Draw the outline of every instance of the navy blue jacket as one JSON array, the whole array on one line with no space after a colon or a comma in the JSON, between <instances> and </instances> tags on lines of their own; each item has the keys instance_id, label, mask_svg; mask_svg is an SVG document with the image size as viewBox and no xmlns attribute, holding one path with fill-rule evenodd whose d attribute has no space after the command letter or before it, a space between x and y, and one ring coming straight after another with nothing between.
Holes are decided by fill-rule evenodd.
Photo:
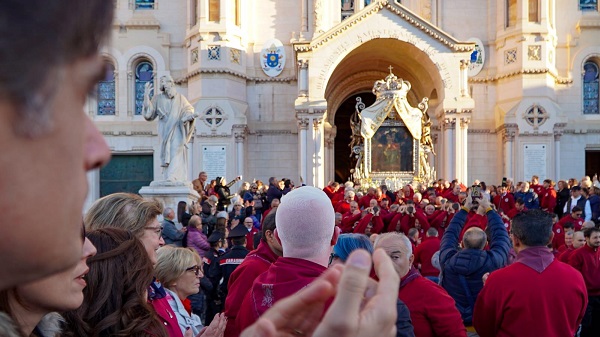
<instances>
[{"instance_id":1,"label":"navy blue jacket","mask_svg":"<svg viewBox=\"0 0 600 337\"><path fill-rule=\"evenodd\" d=\"M452 219L442 238L440 246L440 263L442 270L440 285L444 288L455 301L465 325L472 325L473 306L477 297L483 286L482 276L486 273L503 267L507 264L509 251L511 244L507 231L499 215L494 210L487 212L488 222L488 227L490 247L489 251L476 249L460 249L458 239L467 218L467 212L461 209Z\"/></svg>"},{"instance_id":2,"label":"navy blue jacket","mask_svg":"<svg viewBox=\"0 0 600 337\"><path fill-rule=\"evenodd\" d=\"M520 192L514 192L514 197L515 201L519 198L521 198L524 202L525 207L528 209L538 209L539 207L539 200L538 195L531 191L525 192L518 191Z\"/></svg>"}]
</instances>

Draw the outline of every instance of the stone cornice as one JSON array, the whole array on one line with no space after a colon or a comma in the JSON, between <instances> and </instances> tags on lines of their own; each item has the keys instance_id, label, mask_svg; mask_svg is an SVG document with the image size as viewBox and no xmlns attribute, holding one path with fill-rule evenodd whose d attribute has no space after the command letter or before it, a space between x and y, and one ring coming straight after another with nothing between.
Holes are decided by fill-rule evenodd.
<instances>
[{"instance_id":1,"label":"stone cornice","mask_svg":"<svg viewBox=\"0 0 600 337\"><path fill-rule=\"evenodd\" d=\"M462 42L457 40L447 33L441 30L404 7L393 0L380 0L372 2L361 11L346 19L336 26L319 36L310 43L292 41L295 51L304 52L317 49L333 39L361 21L369 17L386 8L397 15L410 24L454 51L458 52L473 51L475 44L472 42Z\"/></svg>"},{"instance_id":2,"label":"stone cornice","mask_svg":"<svg viewBox=\"0 0 600 337\"><path fill-rule=\"evenodd\" d=\"M288 130L254 130L249 132L250 135L255 135L259 136L264 135L277 135L288 134L292 134L292 131Z\"/></svg>"},{"instance_id":3,"label":"stone cornice","mask_svg":"<svg viewBox=\"0 0 600 337\"><path fill-rule=\"evenodd\" d=\"M469 82L474 83L480 83L495 82L499 80L516 76L523 75L529 75L548 74L554 78L556 84L572 84L573 80L569 78L561 77L547 68L542 68L538 69L524 69L510 73L502 74L496 76L490 77L477 77L469 78Z\"/></svg>"},{"instance_id":4,"label":"stone cornice","mask_svg":"<svg viewBox=\"0 0 600 337\"><path fill-rule=\"evenodd\" d=\"M298 79L295 76L291 77L277 77L273 78L269 77L251 77L239 72L234 71L229 69L221 68L212 68L210 69L200 69L190 72L186 74L181 78L175 80L175 83L178 84L185 83L191 78L198 76L202 74L222 74L229 75L243 79L247 81L258 82L294 82Z\"/></svg>"}]
</instances>

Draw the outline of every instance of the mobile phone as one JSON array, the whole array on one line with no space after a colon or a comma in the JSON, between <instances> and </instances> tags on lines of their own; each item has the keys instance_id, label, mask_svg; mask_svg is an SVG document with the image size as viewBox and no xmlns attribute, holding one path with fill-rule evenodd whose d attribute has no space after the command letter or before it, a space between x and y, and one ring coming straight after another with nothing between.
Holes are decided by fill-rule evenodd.
<instances>
[{"instance_id":1,"label":"mobile phone","mask_svg":"<svg viewBox=\"0 0 600 337\"><path fill-rule=\"evenodd\" d=\"M407 212L409 213L413 213L414 211L414 206L407 206Z\"/></svg>"},{"instance_id":2,"label":"mobile phone","mask_svg":"<svg viewBox=\"0 0 600 337\"><path fill-rule=\"evenodd\" d=\"M374 206L373 208L373 212L375 213L379 212L379 207L378 206Z\"/></svg>"},{"instance_id":3,"label":"mobile phone","mask_svg":"<svg viewBox=\"0 0 600 337\"><path fill-rule=\"evenodd\" d=\"M472 199L481 199L481 187L478 185L473 185L471 195Z\"/></svg>"}]
</instances>

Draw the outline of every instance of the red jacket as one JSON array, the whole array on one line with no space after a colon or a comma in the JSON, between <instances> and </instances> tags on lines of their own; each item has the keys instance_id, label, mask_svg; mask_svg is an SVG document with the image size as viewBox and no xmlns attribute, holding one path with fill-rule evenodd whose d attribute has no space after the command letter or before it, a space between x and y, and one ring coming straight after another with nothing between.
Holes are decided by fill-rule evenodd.
<instances>
[{"instance_id":1,"label":"red jacket","mask_svg":"<svg viewBox=\"0 0 600 337\"><path fill-rule=\"evenodd\" d=\"M560 253L559 257L558 255L558 260L564 263L569 263L569 259L572 254L575 250L573 247L566 247L566 249Z\"/></svg>"},{"instance_id":2,"label":"red jacket","mask_svg":"<svg viewBox=\"0 0 600 337\"><path fill-rule=\"evenodd\" d=\"M332 198L334 197L336 192L334 192L332 187L331 186L327 186L323 188L323 190L330 199L334 199Z\"/></svg>"},{"instance_id":3,"label":"red jacket","mask_svg":"<svg viewBox=\"0 0 600 337\"><path fill-rule=\"evenodd\" d=\"M514 207L515 209L515 203L513 195L510 193L506 193L503 195L496 195L494 198L493 202L497 209L499 213L501 212L505 214L508 214Z\"/></svg>"},{"instance_id":4,"label":"red jacket","mask_svg":"<svg viewBox=\"0 0 600 337\"><path fill-rule=\"evenodd\" d=\"M169 336L176 337L184 337L178 323L177 318L166 297L164 297L148 301L153 308L162 324L163 324Z\"/></svg>"},{"instance_id":5,"label":"red jacket","mask_svg":"<svg viewBox=\"0 0 600 337\"><path fill-rule=\"evenodd\" d=\"M258 230L253 226L246 236L246 248L249 252L250 251L254 250L254 235L258 233Z\"/></svg>"},{"instance_id":6,"label":"red jacket","mask_svg":"<svg viewBox=\"0 0 600 337\"><path fill-rule=\"evenodd\" d=\"M371 195L367 194L360 198L360 199L358 203L359 207L360 208L364 209L370 207L370 201L375 198L375 195Z\"/></svg>"},{"instance_id":7,"label":"red jacket","mask_svg":"<svg viewBox=\"0 0 600 337\"><path fill-rule=\"evenodd\" d=\"M562 226L564 229L564 225L568 222L572 222L574 226L574 231L581 231L582 229L583 223L585 220L582 216L577 219L573 218L570 213L569 213L559 220L558 224Z\"/></svg>"},{"instance_id":8,"label":"red jacket","mask_svg":"<svg viewBox=\"0 0 600 337\"><path fill-rule=\"evenodd\" d=\"M342 233L352 233L354 229L355 224L360 220L361 216L361 212L357 212L357 214L353 214L350 212L346 212L348 213L343 214L342 219L340 226Z\"/></svg>"},{"instance_id":9,"label":"red jacket","mask_svg":"<svg viewBox=\"0 0 600 337\"><path fill-rule=\"evenodd\" d=\"M251 325L267 310L272 307L274 303L297 292L312 282L322 274L326 269L325 267L307 260L287 257L279 257L277 261L270 266L268 270L256 278L241 304L236 321L237 331L242 331L246 328Z\"/></svg>"},{"instance_id":10,"label":"red jacket","mask_svg":"<svg viewBox=\"0 0 600 337\"><path fill-rule=\"evenodd\" d=\"M430 227L424 212L419 209L420 208L415 208L414 216L407 215L403 217L400 221L401 225L401 230L404 234L408 234L409 229L415 227L415 219L418 219L421 226L421 232L426 232Z\"/></svg>"},{"instance_id":11,"label":"red jacket","mask_svg":"<svg viewBox=\"0 0 600 337\"><path fill-rule=\"evenodd\" d=\"M340 200L335 206L335 212L337 212L343 214L344 214L350 211L350 203L346 202L346 200Z\"/></svg>"},{"instance_id":12,"label":"red jacket","mask_svg":"<svg viewBox=\"0 0 600 337\"><path fill-rule=\"evenodd\" d=\"M515 263L491 273L476 300L473 320L474 326L480 337L534 336L555 337L574 336L586 310L587 302L587 294L581 274L568 265L555 260L548 249L542 252L543 247L533 247L520 252ZM522 254L531 249L535 250L532 255L537 255L533 258L538 264L526 265ZM540 257L540 253L544 254L544 264Z\"/></svg>"},{"instance_id":13,"label":"red jacket","mask_svg":"<svg viewBox=\"0 0 600 337\"><path fill-rule=\"evenodd\" d=\"M548 211L548 212L553 213L556 206L557 200L557 194L555 190L553 188L549 187L549 188L545 190L541 196L541 209Z\"/></svg>"},{"instance_id":14,"label":"red jacket","mask_svg":"<svg viewBox=\"0 0 600 337\"><path fill-rule=\"evenodd\" d=\"M442 287L423 277L413 267L406 276L402 278L398 297L408 306L414 329L415 336L422 337L466 337L466 330L463 324L461 316L455 305L455 301L447 293Z\"/></svg>"},{"instance_id":15,"label":"red jacket","mask_svg":"<svg viewBox=\"0 0 600 337\"><path fill-rule=\"evenodd\" d=\"M243 262L237 267L231 275L228 282L228 294L225 301L224 313L228 320L224 336L227 337L236 337L240 335L241 331L237 329L236 323L236 319L240 305L252 285L252 281L264 272L276 261L278 257L271 249L265 241L261 240L256 250L251 251L245 258Z\"/></svg>"},{"instance_id":16,"label":"red jacket","mask_svg":"<svg viewBox=\"0 0 600 337\"><path fill-rule=\"evenodd\" d=\"M569 259L569 264L572 266L582 274L589 296L600 296L600 250L597 248L592 248L586 243L585 245L579 248L572 253Z\"/></svg>"},{"instance_id":17,"label":"red jacket","mask_svg":"<svg viewBox=\"0 0 600 337\"><path fill-rule=\"evenodd\" d=\"M372 226L370 230L370 234L375 233L379 234L383 229L383 224L381 216L374 216L370 212L363 217L355 228L354 227L353 233L366 234L367 225L368 226L370 222Z\"/></svg>"},{"instance_id":18,"label":"red jacket","mask_svg":"<svg viewBox=\"0 0 600 337\"><path fill-rule=\"evenodd\" d=\"M414 264L416 265L421 264L420 271L423 276L439 276L440 272L438 269L433 266L431 260L433 256L440 248L440 239L437 237L426 237L419 246L418 245L414 253Z\"/></svg>"}]
</instances>

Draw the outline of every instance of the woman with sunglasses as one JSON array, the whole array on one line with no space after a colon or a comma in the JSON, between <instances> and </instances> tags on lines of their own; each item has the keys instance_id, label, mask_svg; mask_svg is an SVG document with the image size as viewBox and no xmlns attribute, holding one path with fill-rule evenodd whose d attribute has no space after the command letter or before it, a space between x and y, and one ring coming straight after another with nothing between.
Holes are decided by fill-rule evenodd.
<instances>
[{"instance_id":1,"label":"woman with sunglasses","mask_svg":"<svg viewBox=\"0 0 600 337\"><path fill-rule=\"evenodd\" d=\"M200 280L203 276L203 262L199 255L191 249L187 248L177 248L164 246L158 250L158 261L155 267L155 276L161 281L167 293L167 299L177 318L178 323L184 336L192 336L219 337L223 335L226 324L226 318L221 314L217 314L214 318L209 327L205 328L204 327L199 316L192 313L191 304L188 297L199 292L200 288Z\"/></svg>"}]
</instances>

